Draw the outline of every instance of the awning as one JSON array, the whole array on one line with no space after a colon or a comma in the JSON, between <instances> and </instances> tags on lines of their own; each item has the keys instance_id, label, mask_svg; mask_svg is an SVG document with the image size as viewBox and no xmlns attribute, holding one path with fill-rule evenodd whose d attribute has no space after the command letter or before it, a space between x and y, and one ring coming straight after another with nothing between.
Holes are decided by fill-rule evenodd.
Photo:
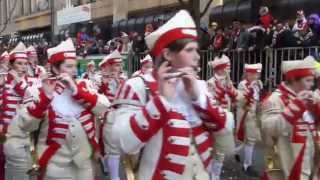
<instances>
[{"instance_id":1,"label":"awning","mask_svg":"<svg viewBox=\"0 0 320 180\"><path fill-rule=\"evenodd\" d=\"M113 36L117 36L119 35L118 33L122 31L129 33L131 31L144 32L145 25L149 23L155 24L153 23L158 23L161 21L166 21L172 17L175 13L176 12L170 12L170 13L154 15L144 16L133 18L129 18L128 20L124 20L118 21L113 23L111 27Z\"/></svg>"}]
</instances>

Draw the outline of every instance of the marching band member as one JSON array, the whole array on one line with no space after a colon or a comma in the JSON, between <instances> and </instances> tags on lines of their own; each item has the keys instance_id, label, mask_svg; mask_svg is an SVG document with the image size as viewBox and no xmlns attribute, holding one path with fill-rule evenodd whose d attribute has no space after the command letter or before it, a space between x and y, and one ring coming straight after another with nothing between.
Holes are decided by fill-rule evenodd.
<instances>
[{"instance_id":1,"label":"marching band member","mask_svg":"<svg viewBox=\"0 0 320 180\"><path fill-rule=\"evenodd\" d=\"M212 171L212 138L211 134L224 134L230 127L230 114L222 109L215 106L211 103L205 82L197 79L196 71L200 58L198 52L197 35L195 23L189 13L185 10L181 10L166 23L150 34L146 38L146 42L153 55L156 57L155 63L156 67L152 74L147 74L141 77L137 77L127 80L118 92L114 105L115 110L111 112L116 119L112 128L111 138L113 143L123 152L127 154L133 154L141 153L141 158L138 169L137 176L138 180L163 179L181 179L188 180L195 179L208 180Z\"/></svg>"},{"instance_id":2,"label":"marching band member","mask_svg":"<svg viewBox=\"0 0 320 180\"><path fill-rule=\"evenodd\" d=\"M140 70L139 70L132 74L132 77L141 76L148 73L151 73L153 68L153 62L152 58L149 54L144 57L144 58L140 60L140 66L141 66Z\"/></svg>"},{"instance_id":3,"label":"marching band member","mask_svg":"<svg viewBox=\"0 0 320 180\"><path fill-rule=\"evenodd\" d=\"M318 148L319 142L319 133L316 128L317 111L312 111L315 104L318 106L320 102L316 102L311 90L314 80L314 59L309 56L303 60L297 61L286 61L282 62L282 72L284 76L284 80L274 92L264 101L262 106L261 129L261 133L265 148L265 158L266 168L265 179L274 180L299 180L318 179L319 174L315 174L312 170L315 165L316 156L320 153Z\"/></svg>"},{"instance_id":4,"label":"marching band member","mask_svg":"<svg viewBox=\"0 0 320 180\"><path fill-rule=\"evenodd\" d=\"M2 97L3 88L4 88L5 78L8 73L9 69L9 55L7 51L3 52L0 56L0 97ZM0 100L0 107L2 103L2 98Z\"/></svg>"},{"instance_id":5,"label":"marching band member","mask_svg":"<svg viewBox=\"0 0 320 180\"><path fill-rule=\"evenodd\" d=\"M18 114L17 112L26 99L26 90L28 86L27 81L27 70L28 62L25 45L21 42L10 52L10 59L9 61L10 69L8 73L5 78L4 87L3 92L1 97L3 102L0 108L0 130L1 140L3 144L3 152L4 152L6 161L5 166L5 180L13 180L18 179L25 180L29 180L29 176L27 173L31 165L31 158L29 149L30 145L29 136L28 134L23 132L17 125L16 121Z\"/></svg>"},{"instance_id":6,"label":"marching band member","mask_svg":"<svg viewBox=\"0 0 320 180\"><path fill-rule=\"evenodd\" d=\"M7 72L9 69L9 55L7 51L3 52L0 56L0 72Z\"/></svg>"},{"instance_id":7,"label":"marching band member","mask_svg":"<svg viewBox=\"0 0 320 180\"><path fill-rule=\"evenodd\" d=\"M208 87L209 91L212 95L215 101L216 105L220 106L231 114L233 115L232 112L233 106L235 105L237 96L237 90L233 85L229 75L230 71L230 60L226 55L222 55L219 57L215 57L211 64L213 69L214 74L212 78L208 80ZM215 147L214 155L215 159L213 166L214 168L214 172L216 179L219 179L222 169L225 156L235 153L235 145L233 131L231 131L227 134L223 134L222 136L218 135L216 136Z\"/></svg>"},{"instance_id":8,"label":"marching band member","mask_svg":"<svg viewBox=\"0 0 320 180\"><path fill-rule=\"evenodd\" d=\"M39 65L38 64L38 57L36 49L32 46L29 46L26 51L27 53L28 59L30 64L29 65L28 69L28 73L30 77L40 78L41 79L45 77L46 76L46 72L45 68Z\"/></svg>"},{"instance_id":9,"label":"marching band member","mask_svg":"<svg viewBox=\"0 0 320 180\"><path fill-rule=\"evenodd\" d=\"M252 165L252 161L254 146L256 141L260 139L260 134L259 129L257 124L258 118L258 113L260 102L260 97L261 91L263 87L262 83L259 79L262 68L262 64L245 64L244 71L244 80L241 81L238 86L238 95L237 102L238 100L237 115L237 131L236 135L238 140L244 143L244 158L243 167L245 171L250 175L257 176L257 172L253 169Z\"/></svg>"},{"instance_id":10,"label":"marching band member","mask_svg":"<svg viewBox=\"0 0 320 180\"><path fill-rule=\"evenodd\" d=\"M18 121L20 127L27 132L31 132L39 129L39 133L36 148L41 174L40 179L51 180L61 179L66 180L94 180L93 169L93 159L98 159L100 156L99 146L97 141L95 115L99 115L108 107L110 103L107 98L97 93L90 87L88 82L84 80L76 81L77 69L75 48L70 38L55 47L48 49L48 60L51 65L52 74L56 77L43 81L43 87L39 91L38 97L33 102L28 104L21 109Z\"/></svg>"},{"instance_id":11,"label":"marching band member","mask_svg":"<svg viewBox=\"0 0 320 180\"><path fill-rule=\"evenodd\" d=\"M124 81L124 79L120 76L122 71L122 58L123 58L119 52L120 51L115 50L101 61L99 65L101 68L101 83L98 88L98 92L105 95L109 100L111 103L114 99L117 91L120 86Z\"/></svg>"},{"instance_id":12,"label":"marching band member","mask_svg":"<svg viewBox=\"0 0 320 180\"><path fill-rule=\"evenodd\" d=\"M95 80L96 75L95 70L95 63L92 59L88 64L87 62L86 68L87 66L86 71L86 72L82 74L82 78L85 79L90 80L94 82Z\"/></svg>"},{"instance_id":13,"label":"marching band member","mask_svg":"<svg viewBox=\"0 0 320 180\"><path fill-rule=\"evenodd\" d=\"M103 69L102 78L102 82L99 88L98 92L104 94L112 103L115 97L118 90L124 82L124 80L121 76L122 68L122 55L116 50L104 58L100 65ZM106 134L102 138L104 142L104 147L105 153L104 162L106 169L105 167L105 171L108 171L112 180L119 180L119 174L120 152L114 147L115 145L111 143L110 139L111 137L112 122L109 114L110 110L109 109L105 116L106 116L102 131Z\"/></svg>"},{"instance_id":14,"label":"marching band member","mask_svg":"<svg viewBox=\"0 0 320 180\"><path fill-rule=\"evenodd\" d=\"M6 77L7 73L8 75L9 67L9 55L7 51L4 51L0 56L0 97L2 97L3 90L4 88ZM0 145L0 180L4 180L5 178L5 169L4 171L5 165L5 157L3 151L3 147L4 146ZM0 100L0 108L2 104L2 98Z\"/></svg>"}]
</instances>

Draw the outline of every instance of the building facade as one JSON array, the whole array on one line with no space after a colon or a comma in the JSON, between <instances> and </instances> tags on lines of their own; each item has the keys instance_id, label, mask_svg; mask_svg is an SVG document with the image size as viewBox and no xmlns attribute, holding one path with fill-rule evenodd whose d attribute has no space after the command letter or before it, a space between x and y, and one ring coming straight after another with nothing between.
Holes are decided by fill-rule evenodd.
<instances>
[{"instance_id":1,"label":"building facade","mask_svg":"<svg viewBox=\"0 0 320 180\"><path fill-rule=\"evenodd\" d=\"M48 35L52 36L60 34L64 29L71 29L75 32L78 26L73 24L61 26L57 25L57 12L62 10L65 8L72 8L80 5L89 4L91 5L91 22L95 23L96 22L110 26L114 23L123 20L133 18L138 18L141 16L147 16L155 14L160 15L164 13L177 11L181 5L178 0L0 0L0 37L8 36L15 37L16 35L23 36L23 40L27 40L42 36L33 35L46 33ZM218 5L222 4L222 0L213 0L212 6ZM208 0L201 0L200 8L203 8ZM205 21L208 21L209 15L204 16ZM87 22L78 22L81 23L89 23Z\"/></svg>"}]
</instances>

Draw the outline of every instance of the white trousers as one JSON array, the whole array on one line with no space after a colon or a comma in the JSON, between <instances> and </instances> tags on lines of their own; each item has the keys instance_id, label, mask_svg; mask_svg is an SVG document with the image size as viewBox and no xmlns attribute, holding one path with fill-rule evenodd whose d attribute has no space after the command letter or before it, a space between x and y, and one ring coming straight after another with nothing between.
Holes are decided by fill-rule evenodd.
<instances>
[{"instance_id":1,"label":"white trousers","mask_svg":"<svg viewBox=\"0 0 320 180\"><path fill-rule=\"evenodd\" d=\"M73 163L69 166L60 166L53 163L49 163L47 167L46 172L44 178L44 180L94 180L94 176L92 164L87 166L88 167L80 168L76 167Z\"/></svg>"}]
</instances>

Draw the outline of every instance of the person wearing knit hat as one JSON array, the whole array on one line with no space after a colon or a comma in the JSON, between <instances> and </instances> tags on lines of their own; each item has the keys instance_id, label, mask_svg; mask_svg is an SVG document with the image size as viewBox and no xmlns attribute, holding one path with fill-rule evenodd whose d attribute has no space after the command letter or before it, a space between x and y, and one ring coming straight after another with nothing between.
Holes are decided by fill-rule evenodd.
<instances>
[{"instance_id":1,"label":"person wearing knit hat","mask_svg":"<svg viewBox=\"0 0 320 180\"><path fill-rule=\"evenodd\" d=\"M43 66L38 65L38 57L36 49L31 45L26 49L27 57L28 55L29 67L28 72L29 76L37 78L41 78L41 79L45 77L46 75L46 71Z\"/></svg>"},{"instance_id":2,"label":"person wearing knit hat","mask_svg":"<svg viewBox=\"0 0 320 180\"><path fill-rule=\"evenodd\" d=\"M260 140L260 132L257 124L258 122L258 111L261 100L260 96L263 86L261 80L259 80L262 69L262 63L256 64L245 64L244 69L244 79L240 82L238 86L237 109L237 123L236 134L237 140L241 142L240 148L237 148L239 154L240 149L244 148L244 153L243 170L250 176L258 176L257 171L253 168L252 163L253 152L255 143L258 140Z\"/></svg>"},{"instance_id":3,"label":"person wearing knit hat","mask_svg":"<svg viewBox=\"0 0 320 180\"><path fill-rule=\"evenodd\" d=\"M285 179L289 180L302 179L319 179L319 173L314 169L318 170L319 168L314 160L316 159L318 152L316 151L318 144L314 144L320 141L317 129L316 120L319 116L319 108L320 102L311 89L314 84L314 71L315 69L314 58L309 56L302 60L283 61L281 70L284 77L284 81L279 86L262 104L261 129L262 141L264 144L264 150L266 162L266 167L265 178L271 180Z\"/></svg>"},{"instance_id":4,"label":"person wearing knit hat","mask_svg":"<svg viewBox=\"0 0 320 180\"><path fill-rule=\"evenodd\" d=\"M113 104L117 108L108 113L107 123L113 124L112 131L112 142L121 152L134 155L141 154L136 172L136 177L141 180L160 179L180 179L189 180L194 179L209 180L211 175L215 175L212 153L213 141L217 134L223 135L230 131L231 115L221 108L214 106L208 94L206 82L197 78L198 65L200 58L198 53L197 34L196 26L190 14L185 10L180 10L168 21L157 29L146 36L145 40L152 56L154 57L155 67L153 73L127 80L118 92ZM105 127L102 135L107 138L110 133Z\"/></svg>"},{"instance_id":5,"label":"person wearing knit hat","mask_svg":"<svg viewBox=\"0 0 320 180\"><path fill-rule=\"evenodd\" d=\"M43 87L39 90L38 97L32 102L25 105L22 109L20 115L24 119L19 119L21 128L27 132L33 132L39 128L39 135L36 150L38 157L38 169L32 170L38 170L40 174L39 179L43 179L88 180L95 180L94 169L95 164L101 157L101 151L96 134L99 127L96 123L95 117L103 114L110 104L107 98L97 93L91 87L89 82L85 80L76 80L77 68L77 59L74 45L71 39L62 42L57 46L47 50L48 56L48 61L51 65L51 70L54 76L43 80Z\"/></svg>"},{"instance_id":6,"label":"person wearing knit hat","mask_svg":"<svg viewBox=\"0 0 320 180\"><path fill-rule=\"evenodd\" d=\"M139 70L132 74L132 77L141 76L148 73L151 73L153 68L153 63L152 58L149 54L144 57L144 58L140 60L140 68L141 66L140 70Z\"/></svg>"},{"instance_id":7,"label":"person wearing knit hat","mask_svg":"<svg viewBox=\"0 0 320 180\"><path fill-rule=\"evenodd\" d=\"M211 66L213 71L213 75L207 82L209 91L216 102L216 104L222 107L222 108L233 116L232 110L236 103L237 91L233 84L232 80L230 78L230 59L226 55L222 54L220 56L216 56L213 61L208 64ZM215 151L216 159L213 165L216 171L217 179L219 178L222 168L225 156L233 154L235 150L235 146L233 133L230 131L228 135L224 135L215 139L217 139L215 143L218 148ZM234 120L232 123L232 129L234 126Z\"/></svg>"}]
</instances>

